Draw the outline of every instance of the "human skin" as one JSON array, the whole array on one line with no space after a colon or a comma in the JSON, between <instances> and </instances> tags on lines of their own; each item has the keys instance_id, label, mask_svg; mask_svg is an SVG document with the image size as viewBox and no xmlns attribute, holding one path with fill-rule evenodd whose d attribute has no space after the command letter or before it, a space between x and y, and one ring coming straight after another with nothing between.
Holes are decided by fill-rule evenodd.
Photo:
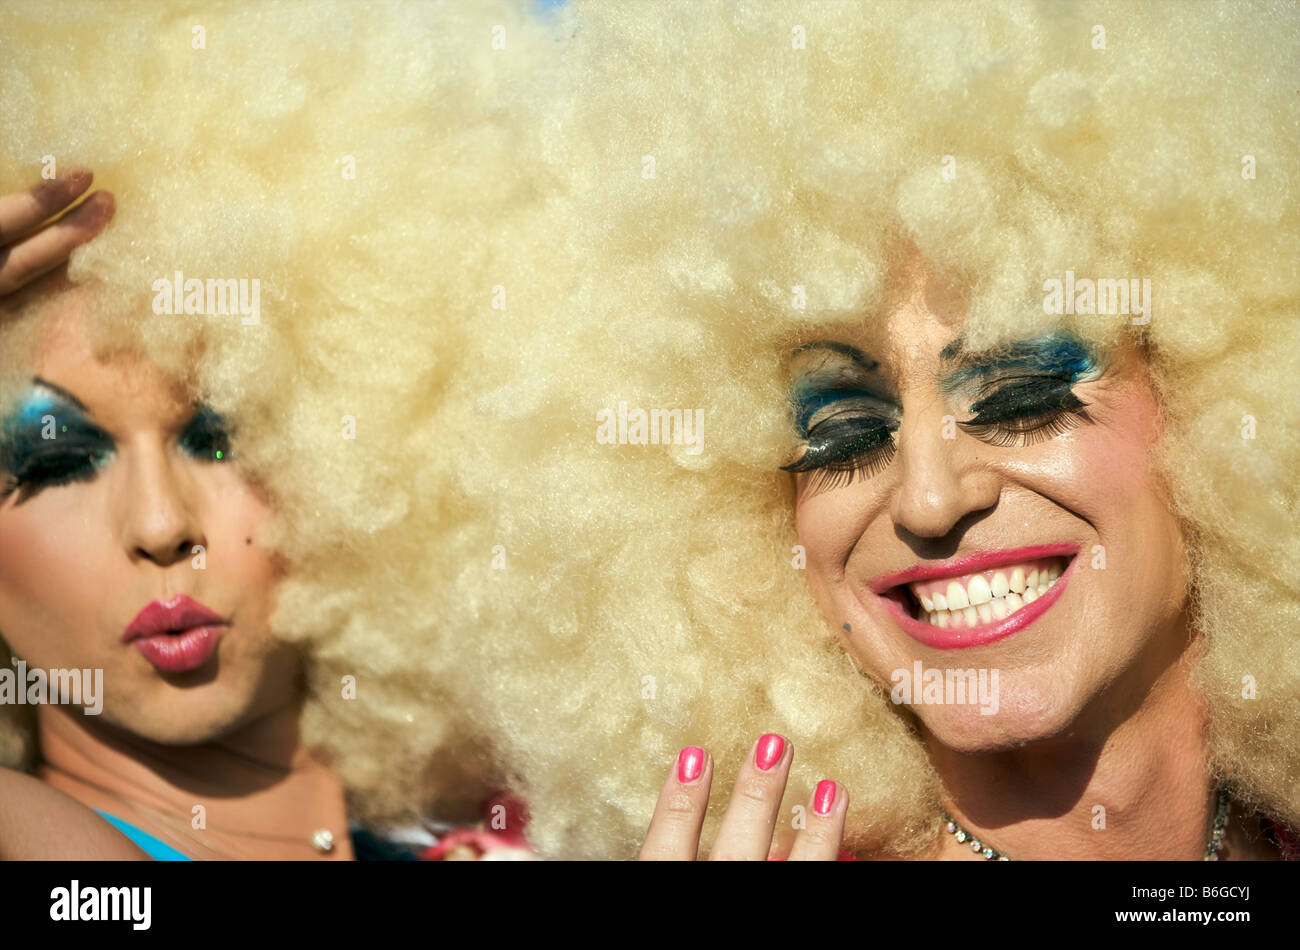
<instances>
[{"instance_id":1,"label":"human skin","mask_svg":"<svg viewBox=\"0 0 1300 950\"><path fill-rule=\"evenodd\" d=\"M0 196L0 297L14 292L61 266L76 247L92 239L112 218L115 208L113 196L105 191L96 192L54 221L45 224L49 218L64 211L89 188L94 176L88 169L71 168L60 177L42 182L18 193Z\"/></svg>"},{"instance_id":2,"label":"human skin","mask_svg":"<svg viewBox=\"0 0 1300 950\"><path fill-rule=\"evenodd\" d=\"M1025 444L992 444L950 424L971 417L968 400L937 383L950 370L939 354L958 338L965 315L958 298L937 285L924 261L913 254L888 317L876 333L835 339L875 358L900 413L892 457L873 471L829 485L810 472L795 475L798 536L807 553L807 581L821 611L864 673L889 690L894 670L980 668L999 671L999 709L985 716L977 703L909 705L942 784L944 806L962 827L1009 856L1027 858L1200 859L1212 818L1212 797L1205 755L1205 712L1187 677L1198 645L1189 634L1185 539L1148 454L1161 432L1160 408L1140 350L1126 345L1103 362L1104 370L1072 385L1090 419ZM871 587L871 581L923 564L933 565L977 551L1003 551L1059 542L1078 546L1078 562L1055 603L1026 627L994 642L950 649L927 645L906 633ZM1273 859L1276 853L1238 810L1219 857ZM749 806L774 819L786 778L779 769L758 777L749 764L737 783L750 785ZM657 811L651 835L663 856L689 857ZM947 834L927 858L984 860ZM772 832L755 826L746 857L763 857ZM685 788L670 776L664 792L681 800ZM1105 829L1097 828L1095 805L1105 808ZM708 789L692 803L701 817Z\"/></svg>"},{"instance_id":3,"label":"human skin","mask_svg":"<svg viewBox=\"0 0 1300 950\"><path fill-rule=\"evenodd\" d=\"M296 729L303 696L300 655L271 634L269 623L281 567L258 542L259 528L271 514L265 496L236 463L206 457L183 438L197 410L185 388L130 352L99 353L90 348L84 296L65 289L45 327L33 376L52 385L33 390L56 398L55 420L82 416L111 439L112 448L93 472L63 483L21 487L0 499L0 629L12 651L34 669L103 669L103 715L86 716L81 709L46 704L38 708L39 776L48 788L129 821L193 857L351 858L342 789L329 770L304 749ZM145 605L183 593L222 616L221 637L213 656L188 672L163 672L122 634ZM47 824L70 836L66 821L104 822L10 775L5 777L36 813L24 817L38 825L47 808L61 819ZM0 820L0 846L9 856L46 857L60 849L54 840L8 838ZM310 843L316 829L331 829L335 848L323 856ZM196 806L202 806L205 828L195 828ZM39 280L25 292L43 292Z\"/></svg>"}]
</instances>

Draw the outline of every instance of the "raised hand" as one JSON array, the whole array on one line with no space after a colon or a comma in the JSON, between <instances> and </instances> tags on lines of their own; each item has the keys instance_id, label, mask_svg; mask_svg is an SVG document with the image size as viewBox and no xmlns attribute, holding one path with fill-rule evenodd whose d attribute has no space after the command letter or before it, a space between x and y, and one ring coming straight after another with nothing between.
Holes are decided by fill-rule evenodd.
<instances>
[{"instance_id":1,"label":"raised hand","mask_svg":"<svg viewBox=\"0 0 1300 950\"><path fill-rule=\"evenodd\" d=\"M53 221L42 224L66 209L89 188L94 175L88 169L73 169L60 178L44 181L21 192L0 196L0 296L11 293L55 269L67 260L73 249L95 237L112 217L115 207L113 196L105 191L96 192L75 208Z\"/></svg>"},{"instance_id":2,"label":"raised hand","mask_svg":"<svg viewBox=\"0 0 1300 950\"><path fill-rule=\"evenodd\" d=\"M767 860L793 755L792 743L778 735L769 734L759 738L739 771L727 810L709 856L710 860ZM695 860L713 778L713 760L706 751L695 746L682 750L664 782L640 855L640 860ZM839 854L848 804L848 791L835 781L820 781L808 805L803 829L798 829L789 860L835 860Z\"/></svg>"}]
</instances>

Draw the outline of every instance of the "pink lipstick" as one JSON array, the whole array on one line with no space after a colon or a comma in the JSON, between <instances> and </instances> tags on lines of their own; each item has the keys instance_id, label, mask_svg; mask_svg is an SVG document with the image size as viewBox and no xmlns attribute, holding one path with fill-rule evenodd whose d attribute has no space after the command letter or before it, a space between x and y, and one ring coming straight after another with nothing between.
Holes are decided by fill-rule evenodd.
<instances>
[{"instance_id":1,"label":"pink lipstick","mask_svg":"<svg viewBox=\"0 0 1300 950\"><path fill-rule=\"evenodd\" d=\"M943 562L918 565L907 570L873 579L866 587L903 631L923 644L938 649L953 649L984 645L1014 634L1035 621L1060 598L1077 565L1078 544L1048 544L998 551L979 552Z\"/></svg>"},{"instance_id":2,"label":"pink lipstick","mask_svg":"<svg viewBox=\"0 0 1300 950\"><path fill-rule=\"evenodd\" d=\"M145 606L124 631L122 642L134 644L155 667L164 672L177 673L195 670L207 663L215 652L227 621L213 611L184 594L180 594L167 601L156 600Z\"/></svg>"}]
</instances>

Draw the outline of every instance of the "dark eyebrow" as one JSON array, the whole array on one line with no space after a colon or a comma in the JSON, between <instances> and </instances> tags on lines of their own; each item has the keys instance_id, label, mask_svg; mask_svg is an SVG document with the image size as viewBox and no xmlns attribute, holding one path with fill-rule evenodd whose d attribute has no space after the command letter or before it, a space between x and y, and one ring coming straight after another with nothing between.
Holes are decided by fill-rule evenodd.
<instances>
[{"instance_id":1,"label":"dark eyebrow","mask_svg":"<svg viewBox=\"0 0 1300 950\"><path fill-rule=\"evenodd\" d=\"M866 372L875 372L879 366L879 362L871 358L858 348L846 343L829 340L825 341L814 341L800 345L793 350L792 357L812 349L825 349L847 357L855 362Z\"/></svg>"},{"instance_id":2,"label":"dark eyebrow","mask_svg":"<svg viewBox=\"0 0 1300 950\"><path fill-rule=\"evenodd\" d=\"M40 377L33 377L33 383L42 387L50 390L81 411L89 416L89 410L84 403L75 396L63 388Z\"/></svg>"},{"instance_id":3,"label":"dark eyebrow","mask_svg":"<svg viewBox=\"0 0 1300 950\"><path fill-rule=\"evenodd\" d=\"M964 336L959 335L941 350L939 355L942 360L947 361L952 361L962 354L964 346Z\"/></svg>"}]
</instances>

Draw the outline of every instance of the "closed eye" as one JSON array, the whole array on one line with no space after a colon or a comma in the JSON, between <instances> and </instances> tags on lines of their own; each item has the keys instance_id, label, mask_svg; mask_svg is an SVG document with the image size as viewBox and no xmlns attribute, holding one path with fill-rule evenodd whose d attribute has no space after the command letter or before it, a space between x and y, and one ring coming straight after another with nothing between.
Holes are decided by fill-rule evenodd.
<instances>
[{"instance_id":1,"label":"closed eye","mask_svg":"<svg viewBox=\"0 0 1300 950\"><path fill-rule=\"evenodd\" d=\"M969 407L975 418L957 423L969 434L987 443L999 446L1018 446L1046 441L1083 423L1092 421L1085 404L1074 393L1069 379L1038 375L1028 375L1002 379L982 390L981 396Z\"/></svg>"},{"instance_id":2,"label":"closed eye","mask_svg":"<svg viewBox=\"0 0 1300 950\"><path fill-rule=\"evenodd\" d=\"M186 425L178 438L178 443L182 450L196 459L203 461L225 462L231 458L230 436L228 427L224 419L214 411L205 406L200 408Z\"/></svg>"},{"instance_id":3,"label":"closed eye","mask_svg":"<svg viewBox=\"0 0 1300 950\"><path fill-rule=\"evenodd\" d=\"M893 437L899 426L896 415L882 413L883 401L859 393L825 406L811 415L811 423L804 431L804 451L797 460L781 469L794 473L816 472L810 484L812 488L820 490L850 483L858 476L869 477L884 469L892 459L896 448Z\"/></svg>"}]
</instances>

